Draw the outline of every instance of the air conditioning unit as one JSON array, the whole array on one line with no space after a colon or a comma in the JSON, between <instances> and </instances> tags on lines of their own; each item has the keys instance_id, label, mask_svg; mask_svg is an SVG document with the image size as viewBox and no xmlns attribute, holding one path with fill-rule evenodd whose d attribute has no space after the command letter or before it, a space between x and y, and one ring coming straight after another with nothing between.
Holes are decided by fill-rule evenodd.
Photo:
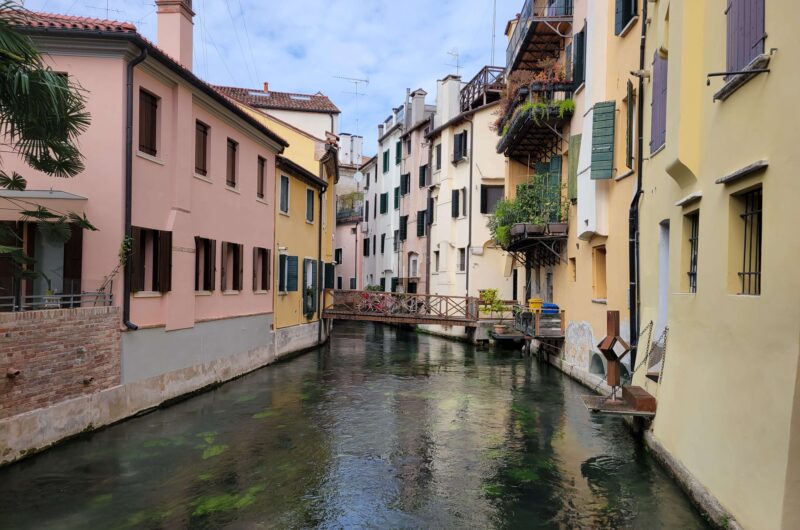
<instances>
[{"instance_id":1,"label":"air conditioning unit","mask_svg":"<svg viewBox=\"0 0 800 530\"><path fill-rule=\"evenodd\" d=\"M369 232L369 228L368 224L364 223L361 224L361 229L362 233L366 233L365 234Z\"/></svg>"}]
</instances>

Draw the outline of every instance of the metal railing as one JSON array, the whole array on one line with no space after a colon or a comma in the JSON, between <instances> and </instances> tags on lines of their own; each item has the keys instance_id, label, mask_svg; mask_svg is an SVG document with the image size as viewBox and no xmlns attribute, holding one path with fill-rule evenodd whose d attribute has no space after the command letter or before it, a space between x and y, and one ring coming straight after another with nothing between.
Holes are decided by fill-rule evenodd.
<instances>
[{"instance_id":1,"label":"metal railing","mask_svg":"<svg viewBox=\"0 0 800 530\"><path fill-rule=\"evenodd\" d=\"M70 294L36 295L24 295L19 297L5 296L0 297L0 312L21 312L39 310L110 306L114 303L112 293L99 291Z\"/></svg>"},{"instance_id":2,"label":"metal railing","mask_svg":"<svg viewBox=\"0 0 800 530\"><path fill-rule=\"evenodd\" d=\"M571 17L573 13L573 0L526 0L522 11L507 48L507 66L511 65L518 52L520 47L532 24L538 19L561 19Z\"/></svg>"},{"instance_id":3,"label":"metal railing","mask_svg":"<svg viewBox=\"0 0 800 530\"><path fill-rule=\"evenodd\" d=\"M565 334L565 323L566 325L565 311L561 310L555 314L548 314L544 313L540 310L532 310L524 306L517 305L514 309L514 328L525 335L531 337L554 338L563 337Z\"/></svg>"},{"instance_id":4,"label":"metal railing","mask_svg":"<svg viewBox=\"0 0 800 530\"><path fill-rule=\"evenodd\" d=\"M461 107L462 112L469 110L474 103L481 98L485 99L489 91L499 92L503 87L505 83L505 68L493 66L485 66L464 87L461 91L460 95ZM487 101L482 102L484 105Z\"/></svg>"},{"instance_id":5,"label":"metal railing","mask_svg":"<svg viewBox=\"0 0 800 530\"><path fill-rule=\"evenodd\" d=\"M363 207L358 207L354 208L342 209L337 210L336 215L336 220L340 222L342 221L361 220L363 216Z\"/></svg>"}]
</instances>

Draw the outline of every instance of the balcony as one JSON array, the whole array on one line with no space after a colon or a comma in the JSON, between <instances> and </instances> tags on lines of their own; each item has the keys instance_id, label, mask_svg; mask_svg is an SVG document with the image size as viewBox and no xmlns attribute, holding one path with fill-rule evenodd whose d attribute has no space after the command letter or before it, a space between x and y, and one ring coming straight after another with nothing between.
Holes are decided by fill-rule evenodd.
<instances>
[{"instance_id":1,"label":"balcony","mask_svg":"<svg viewBox=\"0 0 800 530\"><path fill-rule=\"evenodd\" d=\"M336 222L338 224L356 223L363 220L363 210L364 198L362 192L352 192L347 194L337 197Z\"/></svg>"},{"instance_id":2,"label":"balcony","mask_svg":"<svg viewBox=\"0 0 800 530\"><path fill-rule=\"evenodd\" d=\"M527 166L558 153L560 141L564 139L561 129L568 124L574 112L574 103L572 99L572 84L564 82L546 84L536 83L520 88L516 96L516 105L510 105L507 112L498 122L498 128L501 132L501 138L497 145L496 151Z\"/></svg>"},{"instance_id":3,"label":"balcony","mask_svg":"<svg viewBox=\"0 0 800 530\"><path fill-rule=\"evenodd\" d=\"M573 0L527 0L524 5L511 37L507 50L506 72L509 73L517 69L532 69L537 62L545 58L557 56L562 48L562 40L572 33Z\"/></svg>"},{"instance_id":4,"label":"balcony","mask_svg":"<svg viewBox=\"0 0 800 530\"><path fill-rule=\"evenodd\" d=\"M490 66L486 66L478 72L474 78L467 83L461 91L460 98L460 106L461 112L464 112L475 109L500 99L502 91L505 85L504 75L505 69L501 67Z\"/></svg>"},{"instance_id":5,"label":"balcony","mask_svg":"<svg viewBox=\"0 0 800 530\"><path fill-rule=\"evenodd\" d=\"M336 215L336 220L337 224L342 224L353 223L362 221L363 215L363 207L356 207L358 208L342 209L337 210Z\"/></svg>"}]
</instances>

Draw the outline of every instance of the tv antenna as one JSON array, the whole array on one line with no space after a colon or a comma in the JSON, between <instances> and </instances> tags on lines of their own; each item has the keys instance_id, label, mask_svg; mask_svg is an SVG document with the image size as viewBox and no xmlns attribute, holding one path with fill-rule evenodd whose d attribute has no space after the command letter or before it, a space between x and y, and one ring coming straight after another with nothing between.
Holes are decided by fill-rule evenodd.
<instances>
[{"instance_id":1,"label":"tv antenna","mask_svg":"<svg viewBox=\"0 0 800 530\"><path fill-rule=\"evenodd\" d=\"M460 56L459 52L457 48L456 47L446 53L454 58L455 64L448 63L447 66L451 66L456 68L456 75L460 76L460 71L461 67L460 60Z\"/></svg>"},{"instance_id":2,"label":"tv antenna","mask_svg":"<svg viewBox=\"0 0 800 530\"><path fill-rule=\"evenodd\" d=\"M335 78L349 82L354 84L354 88L352 92L342 92L354 96L355 104L355 131L356 135L360 134L359 107L358 103L359 99L359 96L363 96L367 93L359 91L360 85L369 86L369 80L365 79L341 76L332 76Z\"/></svg>"},{"instance_id":3,"label":"tv antenna","mask_svg":"<svg viewBox=\"0 0 800 530\"><path fill-rule=\"evenodd\" d=\"M113 12L118 14L122 14L125 12L117 9L109 8L109 4L108 0L106 0L104 7L100 6L86 5L87 8L101 11L105 11L106 20L110 18L109 12Z\"/></svg>"}]
</instances>

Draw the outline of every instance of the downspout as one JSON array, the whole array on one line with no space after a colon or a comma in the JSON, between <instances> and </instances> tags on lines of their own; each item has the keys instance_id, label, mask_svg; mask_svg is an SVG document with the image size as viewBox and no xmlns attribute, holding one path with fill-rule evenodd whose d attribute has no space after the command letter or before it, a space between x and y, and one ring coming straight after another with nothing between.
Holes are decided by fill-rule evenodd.
<instances>
[{"instance_id":1,"label":"downspout","mask_svg":"<svg viewBox=\"0 0 800 530\"><path fill-rule=\"evenodd\" d=\"M466 292L465 296L469 298L470 276L470 258L472 243L473 200L472 202L473 192L473 183L474 149L474 122L471 117L466 119L470 125L470 144L469 159L470 163L469 172L468 214L468 242L465 254L466 280Z\"/></svg>"},{"instance_id":2,"label":"downspout","mask_svg":"<svg viewBox=\"0 0 800 530\"><path fill-rule=\"evenodd\" d=\"M643 173L643 132L644 110L643 106L644 76L639 74L637 116L637 172L636 189L631 203L629 215L629 299L630 321L631 368L635 368L638 348L640 318L640 304L638 296L639 280L639 206L642 193ZM645 67L645 51L648 8L648 1L644 0L642 9L639 70L643 71Z\"/></svg>"},{"instance_id":3,"label":"downspout","mask_svg":"<svg viewBox=\"0 0 800 530\"><path fill-rule=\"evenodd\" d=\"M426 244L426 281L425 294L430 294L431 268L432 234L432 217L429 219L426 215L426 221L428 234ZM428 159L428 172L429 184L427 188L427 200L425 206L427 212L428 206L432 198L433 150L433 141L428 139L429 148ZM433 115L429 119L432 128L433 126ZM431 214L435 216L435 204Z\"/></svg>"},{"instance_id":4,"label":"downspout","mask_svg":"<svg viewBox=\"0 0 800 530\"><path fill-rule=\"evenodd\" d=\"M124 229L126 238L131 238L132 234L132 185L133 133L133 108L134 68L148 57L148 52L146 48L142 48L139 55L127 64L126 107L126 135L125 168L125 198ZM123 314L122 319L124 327L133 331L137 330L138 326L130 321L131 276L132 270L127 258L126 258L123 280Z\"/></svg>"},{"instance_id":5,"label":"downspout","mask_svg":"<svg viewBox=\"0 0 800 530\"><path fill-rule=\"evenodd\" d=\"M318 251L317 270L318 279L316 296L317 300L318 332L318 344L322 343L322 330L323 324L322 311L321 302L322 304L321 296L322 290L319 286L323 279L324 267L322 261L322 239L323 233L322 229L324 220L323 217L323 202L325 199L325 192L328 187L320 187L319 192L319 199L320 197L319 208L318 237ZM324 180L324 158L320 162L320 178Z\"/></svg>"}]
</instances>

